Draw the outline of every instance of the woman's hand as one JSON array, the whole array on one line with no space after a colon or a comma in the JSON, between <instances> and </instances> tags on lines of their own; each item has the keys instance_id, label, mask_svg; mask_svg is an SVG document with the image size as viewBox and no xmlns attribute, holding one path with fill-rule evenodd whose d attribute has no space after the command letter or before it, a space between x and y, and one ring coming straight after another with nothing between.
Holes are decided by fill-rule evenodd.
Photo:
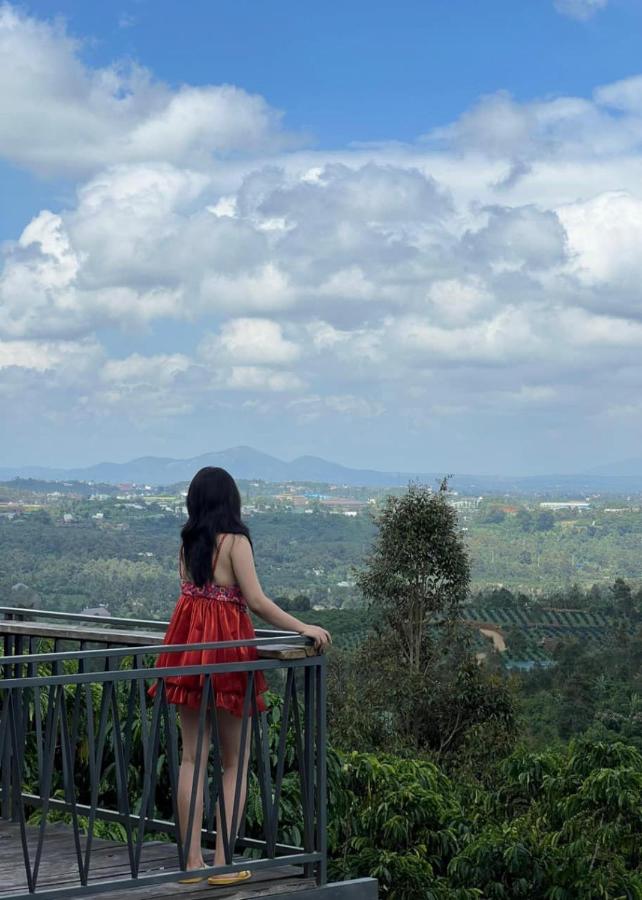
<instances>
[{"instance_id":1,"label":"woman's hand","mask_svg":"<svg viewBox=\"0 0 642 900\"><path fill-rule=\"evenodd\" d=\"M315 649L319 652L324 652L327 645L332 643L331 635L328 631L320 626L312 625L305 625L304 628L298 632L304 636L313 637Z\"/></svg>"}]
</instances>

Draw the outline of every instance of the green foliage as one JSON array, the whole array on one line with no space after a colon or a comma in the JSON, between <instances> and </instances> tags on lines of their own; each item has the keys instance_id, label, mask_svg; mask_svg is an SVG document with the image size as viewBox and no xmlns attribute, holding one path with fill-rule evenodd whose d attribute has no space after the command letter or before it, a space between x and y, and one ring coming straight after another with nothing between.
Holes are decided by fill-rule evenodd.
<instances>
[{"instance_id":1,"label":"green foliage","mask_svg":"<svg viewBox=\"0 0 642 900\"><path fill-rule=\"evenodd\" d=\"M522 745L509 753L491 729L507 732L500 719L488 716L468 727L456 750L440 765L422 753L413 757L381 751L374 753L328 747L328 835L330 876L337 879L370 875L378 878L382 896L391 900L472 900L476 898L571 900L578 898L642 898L642 853L640 815L642 804L642 751L622 741L580 737L555 750L533 751ZM279 812L279 841L301 845L303 826L299 775L291 720L286 735L284 776ZM140 719L133 719L133 752L128 773L128 791L132 812L139 812L144 767ZM483 687L464 665L456 678L461 692L450 699L453 710L484 704ZM113 730L110 717L98 805L114 808ZM270 693L268 749L273 772L276 768L279 739L284 726L281 696ZM246 834L261 837L263 816L257 777L253 769L250 774ZM87 802L87 743L81 730L76 747L76 785L79 802ZM172 818L162 739L156 805L161 816ZM37 751L32 741L27 745L27 789L37 789ZM122 826L98 822L96 835L121 841ZM96 685L87 695L95 717L99 716L102 689ZM56 763L52 795L63 797L60 760ZM121 727L126 719L127 691L119 691L117 697ZM75 688L65 689L66 716L72 717ZM51 819L68 821L64 814L52 812ZM40 702L46 704L47 691L41 691Z\"/></svg>"},{"instance_id":2,"label":"green foliage","mask_svg":"<svg viewBox=\"0 0 642 900\"><path fill-rule=\"evenodd\" d=\"M168 619L178 596L177 558L181 517L162 510L156 503L137 511L110 500L99 504L64 498L64 509L75 516L72 525L62 525L62 511L35 510L12 521L0 519L0 593L8 603L14 583L23 582L40 596L44 608L78 612L85 607L104 603L113 615ZM282 606L304 612L317 603L336 608L356 601L357 591L350 581L353 566L362 558L375 530L368 515L351 518L322 511L306 516L290 512L264 513L248 519L257 551L257 571L268 596L285 598ZM105 514L102 520L91 519L98 507Z\"/></svg>"},{"instance_id":3,"label":"green foliage","mask_svg":"<svg viewBox=\"0 0 642 900\"><path fill-rule=\"evenodd\" d=\"M587 517L522 508L514 515L490 504L469 519L465 536L443 490L431 494L416 484L403 495L387 498L376 528L366 515L351 519L319 512L306 516L285 513L263 514L251 522L258 549L257 567L267 589L290 608L305 611L305 620L327 626L335 639L329 655L329 722L332 745L328 750L330 874L335 878L375 875L389 900L471 900L477 898L560 900L642 898L642 593L637 585L642 514L592 513ZM152 507L143 511L108 509L104 526L92 523L90 503L63 498L78 524L64 528L53 514L41 511L1 525L0 589L23 579L42 596L44 606L74 609L101 599L116 613L167 617L176 597L177 518ZM294 736L289 728L279 815L279 841L301 844L303 825ZM462 620L466 617L499 624L509 645L502 659L550 659L553 667L516 674L506 673L492 652L480 667L472 651L488 644ZM376 534L375 548L357 581L370 609L310 610L317 601L359 602L350 585L339 588ZM132 811L139 810L144 764L138 713L132 722L134 750L126 776ZM98 804L114 806L114 732L110 717ZM250 772L246 834L260 837L263 823L258 779ZM271 693L268 744L273 768L283 723L281 697ZM88 802L88 742L81 732L76 749L78 800ZM159 814L171 818L170 793L162 747L156 801ZM26 788L37 789L36 747L30 737L26 754ZM471 554L473 578L484 590L465 604L469 580L467 553ZM122 826L97 822L97 835L120 840ZM60 752L57 748L52 794L62 797ZM96 729L102 690L93 685L89 694ZM126 695L117 691L121 727L126 719ZM76 694L65 688L66 716L71 717ZM48 695L39 694L43 712Z\"/></svg>"},{"instance_id":4,"label":"green foliage","mask_svg":"<svg viewBox=\"0 0 642 900\"><path fill-rule=\"evenodd\" d=\"M542 511L537 516L535 522L535 529L538 531L551 531L555 526L555 517L550 511Z\"/></svg>"},{"instance_id":5,"label":"green foliage","mask_svg":"<svg viewBox=\"0 0 642 900\"><path fill-rule=\"evenodd\" d=\"M481 523L490 525L502 523L506 517L505 511L501 507L490 505L482 514L480 520Z\"/></svg>"},{"instance_id":6,"label":"green foliage","mask_svg":"<svg viewBox=\"0 0 642 900\"><path fill-rule=\"evenodd\" d=\"M413 484L404 495L388 497L378 523L379 529L374 548L357 580L373 612L373 630L352 655L346 653L333 656L330 672L329 701L332 712L332 733L342 747L403 752L425 751L475 770L483 764L483 755L476 750L472 737L485 729L485 737L493 736L492 746L484 745L487 753L507 752L514 732L513 699L506 682L490 670L479 666L471 651L470 630L462 626L462 606L469 584L468 560L453 507L447 501L445 482L437 493Z\"/></svg>"},{"instance_id":7,"label":"green foliage","mask_svg":"<svg viewBox=\"0 0 642 900\"><path fill-rule=\"evenodd\" d=\"M495 766L492 783L486 790L447 778L439 768L428 762L354 753L343 755L343 781L331 806L332 817L343 823L331 842L332 870L339 877L374 875L380 880L381 895L392 900L422 900L426 898L485 898L549 900L574 900L578 898L642 898L642 877L639 810L642 799L642 755L627 745L577 740L563 752L533 754L521 748Z\"/></svg>"},{"instance_id":8,"label":"green foliage","mask_svg":"<svg viewBox=\"0 0 642 900\"><path fill-rule=\"evenodd\" d=\"M353 753L344 755L339 790L331 791L330 815L337 824L330 847L332 875L340 880L368 874L379 879L383 895L400 900L429 896L430 885L444 870L444 864L457 850L462 823L461 810L450 783L437 766L429 762Z\"/></svg>"},{"instance_id":9,"label":"green foliage","mask_svg":"<svg viewBox=\"0 0 642 900\"><path fill-rule=\"evenodd\" d=\"M26 513L13 520L0 519L0 593L9 598L13 584L22 581L39 594L45 607L76 611L103 601L113 614L167 619L177 597L177 544L182 515L165 509L166 503L179 504L179 498L140 498L139 510L113 497L98 501L65 493L72 488L60 485L62 495L45 508ZM608 588L617 576L627 580L632 589L634 609L642 619L639 560L642 512L634 509L614 514L600 508L587 514L553 513L524 505L523 498L513 500L515 512L504 512L496 501L481 505L479 512L463 510L459 515L471 561L471 580L476 589L491 589L501 585L532 596L570 588L575 582L584 590L596 583L600 586L588 606L604 609L614 604ZM347 518L320 509L308 515L274 508L248 517L257 550L257 569L269 597L288 597L288 603L303 593L312 604L333 607L354 606L360 599L350 576L355 566L360 566L375 533L375 525L368 514ZM537 530L539 512L544 513L551 528ZM43 497L23 490L21 499L42 501ZM61 524L64 511L74 515L71 525ZM91 518L98 511L104 515L102 521ZM577 608L579 604L569 597L567 605Z\"/></svg>"},{"instance_id":10,"label":"green foliage","mask_svg":"<svg viewBox=\"0 0 642 900\"><path fill-rule=\"evenodd\" d=\"M468 557L459 528L456 511L447 501L447 484L445 480L437 493L417 484L411 484L402 496L388 496L376 521L378 529L373 549L357 577L357 583L369 605L375 608L384 624L400 630L406 650L408 664L415 669L422 664L419 652L425 621L437 615L448 620L456 617L468 592L470 581Z\"/></svg>"}]
</instances>

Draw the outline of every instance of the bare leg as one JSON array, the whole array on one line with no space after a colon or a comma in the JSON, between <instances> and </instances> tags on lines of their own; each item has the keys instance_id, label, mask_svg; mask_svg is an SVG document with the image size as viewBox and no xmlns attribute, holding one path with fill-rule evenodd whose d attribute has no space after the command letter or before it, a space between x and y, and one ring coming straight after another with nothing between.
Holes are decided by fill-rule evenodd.
<instances>
[{"instance_id":1,"label":"bare leg","mask_svg":"<svg viewBox=\"0 0 642 900\"><path fill-rule=\"evenodd\" d=\"M185 705L179 706L182 738L182 753L178 784L178 807L181 835L183 846L187 848L187 830L189 823L189 814L193 781L195 774L199 724L199 712ZM198 783L195 800L193 822L186 865L186 869L199 869L205 866L201 848L201 834L203 814L204 783L207 770L207 763L210 740L210 725L208 716L205 722L204 732L201 742L201 755L198 776Z\"/></svg>"},{"instance_id":2,"label":"bare leg","mask_svg":"<svg viewBox=\"0 0 642 900\"><path fill-rule=\"evenodd\" d=\"M242 717L236 716L221 707L216 709L223 772L222 781L226 824L228 836L231 828L237 777L240 759ZM247 775L251 743L251 734L252 722L250 718L247 726L246 743L237 817L237 834L239 828L247 791ZM216 807L217 835L215 850L214 865L224 865L225 861L222 834L223 828L220 819L219 800L217 799ZM229 839L232 850L236 834Z\"/></svg>"}]
</instances>

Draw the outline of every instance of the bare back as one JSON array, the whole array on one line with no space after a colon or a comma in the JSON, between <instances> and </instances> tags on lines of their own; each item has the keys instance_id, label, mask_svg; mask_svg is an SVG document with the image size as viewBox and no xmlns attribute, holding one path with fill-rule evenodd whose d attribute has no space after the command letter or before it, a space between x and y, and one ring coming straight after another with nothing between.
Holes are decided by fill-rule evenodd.
<instances>
[{"instance_id":1,"label":"bare back","mask_svg":"<svg viewBox=\"0 0 642 900\"><path fill-rule=\"evenodd\" d=\"M222 533L216 535L214 551L212 561L212 575L214 584L224 588L238 585L234 571L231 556L236 534ZM179 573L182 580L191 580L185 564L183 547L181 546L179 561Z\"/></svg>"},{"instance_id":2,"label":"bare back","mask_svg":"<svg viewBox=\"0 0 642 900\"><path fill-rule=\"evenodd\" d=\"M236 535L232 534L220 534L216 536L216 546L213 559L213 579L215 584L224 587L233 586L237 584L232 562L231 555L232 549Z\"/></svg>"}]
</instances>

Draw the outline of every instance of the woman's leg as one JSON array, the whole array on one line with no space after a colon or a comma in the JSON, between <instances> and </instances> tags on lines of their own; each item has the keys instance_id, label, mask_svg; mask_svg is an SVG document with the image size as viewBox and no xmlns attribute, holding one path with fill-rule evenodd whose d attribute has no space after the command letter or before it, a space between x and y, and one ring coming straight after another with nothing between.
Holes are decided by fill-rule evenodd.
<instances>
[{"instance_id":1,"label":"woman's leg","mask_svg":"<svg viewBox=\"0 0 642 900\"><path fill-rule=\"evenodd\" d=\"M187 832L193 781L195 776L199 723L199 712L185 705L179 706L182 741L182 752L178 784L178 807L181 835L184 848L187 848ZM201 848L201 834L203 814L204 785L206 774L210 740L210 724L208 716L205 722L204 732L201 742L201 754L198 775L198 783L195 800L193 822L186 865L186 869L197 869L205 866Z\"/></svg>"},{"instance_id":2,"label":"woman's leg","mask_svg":"<svg viewBox=\"0 0 642 900\"><path fill-rule=\"evenodd\" d=\"M223 774L222 779L226 826L232 849L236 835L230 836L237 776L239 769L240 758L242 718L234 715L224 708L217 708L216 712ZM251 743L252 720L249 718L247 728L236 828L237 835L245 802L247 789L247 775ZM217 835L215 851L214 865L225 865L223 834L222 824L220 818L219 799L217 799L216 807Z\"/></svg>"}]
</instances>

